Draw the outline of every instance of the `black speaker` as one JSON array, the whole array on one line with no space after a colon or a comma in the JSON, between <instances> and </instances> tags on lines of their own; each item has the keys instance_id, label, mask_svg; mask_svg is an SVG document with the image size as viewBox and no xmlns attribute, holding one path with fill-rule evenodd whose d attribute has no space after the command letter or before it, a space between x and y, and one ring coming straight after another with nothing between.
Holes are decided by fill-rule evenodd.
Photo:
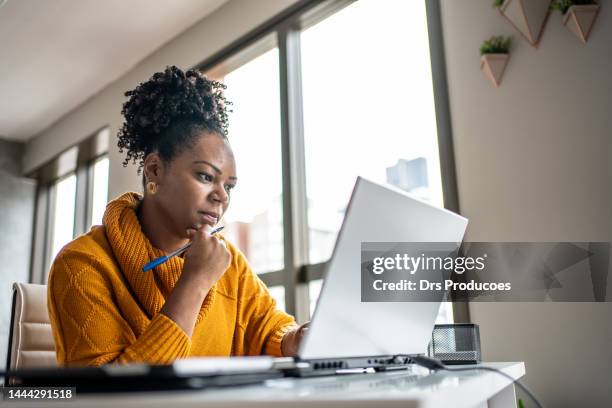
<instances>
[{"instance_id":1,"label":"black speaker","mask_svg":"<svg viewBox=\"0 0 612 408\"><path fill-rule=\"evenodd\" d=\"M432 338L428 348L428 356L439 360L448 365L471 364L477 364L481 362L481 353L479 329L478 324L458 323L456 324L447 324L435 325L432 334Z\"/></svg>"}]
</instances>

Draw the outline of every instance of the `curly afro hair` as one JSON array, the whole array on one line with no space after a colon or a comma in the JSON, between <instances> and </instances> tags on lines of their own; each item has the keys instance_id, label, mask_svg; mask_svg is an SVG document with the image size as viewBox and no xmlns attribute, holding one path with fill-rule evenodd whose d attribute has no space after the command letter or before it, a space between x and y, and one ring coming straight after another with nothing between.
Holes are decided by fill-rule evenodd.
<instances>
[{"instance_id":1,"label":"curly afro hair","mask_svg":"<svg viewBox=\"0 0 612 408\"><path fill-rule=\"evenodd\" d=\"M193 145L197 137L204 132L217 134L227 140L228 120L228 106L232 104L224 96L225 85L217 81L207 79L199 71L191 70L184 72L175 66L169 66L164 71L155 73L148 81L139 84L136 88L125 93L129 100L124 103L122 111L125 121L118 133L118 145L120 152L127 149L127 156L123 163L124 168L131 161L139 164L138 171L139 175L144 165L144 159L149 153L157 151L163 160L169 161L184 149Z\"/></svg>"}]
</instances>

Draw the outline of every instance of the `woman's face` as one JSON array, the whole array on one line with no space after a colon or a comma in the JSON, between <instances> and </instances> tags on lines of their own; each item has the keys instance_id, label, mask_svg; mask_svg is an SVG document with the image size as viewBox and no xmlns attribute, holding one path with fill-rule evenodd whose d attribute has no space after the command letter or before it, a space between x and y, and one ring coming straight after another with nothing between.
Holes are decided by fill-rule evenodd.
<instances>
[{"instance_id":1,"label":"woman's face","mask_svg":"<svg viewBox=\"0 0 612 408\"><path fill-rule=\"evenodd\" d=\"M235 187L237 181L235 161L232 150L225 139L215 134L204 133L198 137L194 145L177 154L168 164L157 158L158 165L157 178L150 174L152 169L148 167L145 159L145 169L147 176L147 181L155 181L158 185L157 193L152 198L164 219L169 221L169 228L174 231L177 236L186 237L188 229L197 229L207 226L213 227L218 223L228 208L230 201L231 189Z\"/></svg>"}]
</instances>

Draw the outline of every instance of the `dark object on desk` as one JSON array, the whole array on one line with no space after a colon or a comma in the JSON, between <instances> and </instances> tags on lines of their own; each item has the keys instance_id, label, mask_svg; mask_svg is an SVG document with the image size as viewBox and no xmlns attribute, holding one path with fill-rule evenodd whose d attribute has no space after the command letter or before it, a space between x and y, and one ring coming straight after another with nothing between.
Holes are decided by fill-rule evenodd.
<instances>
[{"instance_id":1,"label":"dark object on desk","mask_svg":"<svg viewBox=\"0 0 612 408\"><path fill-rule=\"evenodd\" d=\"M435 325L434 329L432 333L432 338L428 348L428 355L442 362L447 365L470 364L477 364L481 362L481 351L479 329L477 324L458 323L456 324L447 324Z\"/></svg>"},{"instance_id":2,"label":"dark object on desk","mask_svg":"<svg viewBox=\"0 0 612 408\"><path fill-rule=\"evenodd\" d=\"M156 391L198 389L213 387L234 386L260 383L268 379L279 378L283 376L280 370L270 370L230 373L209 373L182 375L172 365L164 366L132 365L122 366L109 365L100 367L51 368L26 369L9 372L1 375L12 379L12 385L20 387L76 387L76 393L134 392L141 391Z\"/></svg>"}]
</instances>

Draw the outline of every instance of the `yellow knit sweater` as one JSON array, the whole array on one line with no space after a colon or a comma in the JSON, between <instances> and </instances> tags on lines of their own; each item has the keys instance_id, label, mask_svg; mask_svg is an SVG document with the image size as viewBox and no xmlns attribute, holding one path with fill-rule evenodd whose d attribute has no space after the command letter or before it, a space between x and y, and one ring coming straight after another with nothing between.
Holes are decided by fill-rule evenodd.
<instances>
[{"instance_id":1,"label":"yellow knit sweater","mask_svg":"<svg viewBox=\"0 0 612 408\"><path fill-rule=\"evenodd\" d=\"M180 257L175 257L145 274L141 269L144 264L165 254L160 250L153 247L141 229L135 210L141 198L138 193L126 193L108 204L103 219L103 226L94 226L88 233L77 238L62 249L55 259L50 272L48 284L48 306L58 361L61 365L100 365L111 362L144 362L152 364L167 364L176 359L192 356L218 356L267 354L281 356L281 340L285 333L296 325L292 317L278 310L264 283L253 273L242 253L226 240L232 259L229 267L204 300L191 338L171 319L159 312L181 274L184 260Z\"/></svg>"}]
</instances>

